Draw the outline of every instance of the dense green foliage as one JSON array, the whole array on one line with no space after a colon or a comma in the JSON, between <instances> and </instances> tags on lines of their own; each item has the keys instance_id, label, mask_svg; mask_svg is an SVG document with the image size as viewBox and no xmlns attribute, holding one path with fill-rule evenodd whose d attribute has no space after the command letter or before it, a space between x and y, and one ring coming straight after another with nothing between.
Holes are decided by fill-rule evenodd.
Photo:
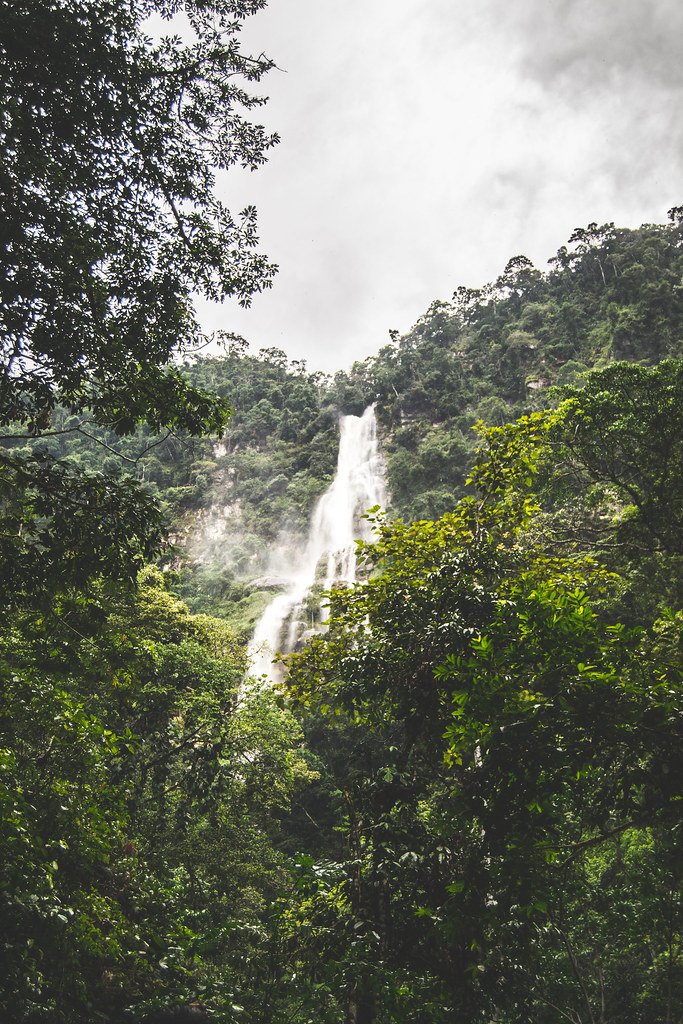
<instances>
[{"instance_id":1,"label":"dense green foliage","mask_svg":"<svg viewBox=\"0 0 683 1024\"><path fill-rule=\"evenodd\" d=\"M242 54L237 39L244 18L264 6L262 0L67 2L3 4L0 13L0 187L2 274L0 289L0 591L4 613L0 637L0 1015L5 1022L139 1019L146 1007L202 993L222 1007L222 1019L235 1020L241 988L255 992L269 965L259 946L262 911L289 883L282 856L273 847L278 818L308 772L297 751L299 728L271 697L243 689L244 652L224 622L190 612L167 592L160 570L142 567L159 553L165 529L157 496L120 466L139 466L141 450L158 443L157 431L197 436L225 429L229 403L194 386L173 361L204 342L193 308L194 293L248 302L253 292L269 285L274 269L257 253L254 210L233 218L213 195L215 172L236 163L254 168L274 141L242 115L262 102L243 87L260 79L272 62ZM147 18L182 14L189 20L183 37L148 37Z\"/></svg>"},{"instance_id":2,"label":"dense green foliage","mask_svg":"<svg viewBox=\"0 0 683 1024\"><path fill-rule=\"evenodd\" d=\"M664 288L673 293L664 344L647 274L631 286L642 329L628 364L597 344L617 315L579 277L587 252L543 277L524 266L536 289L551 288L584 312L573 362L561 362L552 325L515 361L489 362L490 350L505 347L538 298L491 293L431 309L412 332L349 373L326 379L270 349L252 358L235 338L225 356L200 359L184 368L195 384L236 409L222 441L143 428L128 437L56 408L52 435L30 439L15 425L5 443L15 458L60 467L49 504L39 490L24 507L8 492L4 507L14 526L4 563L8 616L2 636L5 893L7 1012L18 1020L135 1020L149 1005L200 995L223 1021L380 1024L464 1021L672 1024L683 1001L677 892L680 875L681 488L683 370L679 353L680 230L674 225L608 233L634 258L658 239ZM329 631L293 658L287 693L276 696L241 688L245 654L226 618L245 637L263 601L247 582L264 569L266 547L283 527L299 531L335 468L338 412L358 412L373 398L378 404L397 520L378 518L378 542L365 548L368 582L334 594ZM158 506L172 518L179 547L162 561L172 571L145 570L133 593L117 584L145 554L144 532L159 530ZM119 520L103 467L148 503L136 526ZM192 615L169 589L223 616ZM85 501L75 482L96 481L98 502ZM40 525L33 544L22 541L21 521ZM122 477L115 460L134 465L134 479ZM410 520L445 509L442 519Z\"/></svg>"},{"instance_id":3,"label":"dense green foliage","mask_svg":"<svg viewBox=\"0 0 683 1024\"><path fill-rule=\"evenodd\" d=\"M676 895L680 879L681 614L664 605L681 583L679 548L662 528L658 507L680 508L682 364L664 363L652 371L620 364L595 374L553 413L535 413L513 425L486 429L473 477L478 493L438 521L380 523L379 540L364 551L376 573L365 584L334 593L329 630L292 658L290 683L329 781L334 829L344 835L319 854L337 863L337 910L361 942L337 965L338 925L321 917L319 940L328 951L329 985L347 989L361 1021L557 1021L673 1021L683 1004L680 919ZM581 523L568 525L564 508L543 516L540 505L559 478L566 499L581 499ZM310 878L311 900L324 905L329 899L328 881ZM596 559L589 526L599 523L601 562ZM667 430L654 438L647 417L660 417ZM643 549L658 583L643 578ZM555 515L563 521L564 550L558 548ZM568 481L565 453L574 471Z\"/></svg>"},{"instance_id":4,"label":"dense green foliage","mask_svg":"<svg viewBox=\"0 0 683 1024\"><path fill-rule=\"evenodd\" d=\"M190 616L184 606L166 592L159 570L145 570L135 597L118 596L103 586L90 602L65 597L43 617L19 613L4 625L0 642L4 684L0 706L3 815L1 882L3 931L0 959L4 995L0 1003L4 1020L118 1020L124 1009L163 1001L170 996L203 994L227 1007L222 1019L233 1020L229 1007L259 972L258 929L264 906L289 885L282 858L272 847L279 817L308 772L296 750L299 728L275 706L272 696L237 689L245 668L243 653L221 620Z\"/></svg>"},{"instance_id":5,"label":"dense green foliage","mask_svg":"<svg viewBox=\"0 0 683 1024\"><path fill-rule=\"evenodd\" d=\"M479 290L458 288L451 303L436 302L410 333L382 350L362 368L379 400L379 411L389 432L388 451L389 481L395 509L408 518L430 517L450 510L454 495L462 496L474 450L471 427L479 419L498 425L545 406L550 385L572 383L589 369L624 359L652 364L667 356L682 357L683 312L681 227L674 210L670 225L645 225L637 230L617 229L612 225L577 229L551 262L550 273L542 274L523 257L514 257L494 284Z\"/></svg>"}]
</instances>

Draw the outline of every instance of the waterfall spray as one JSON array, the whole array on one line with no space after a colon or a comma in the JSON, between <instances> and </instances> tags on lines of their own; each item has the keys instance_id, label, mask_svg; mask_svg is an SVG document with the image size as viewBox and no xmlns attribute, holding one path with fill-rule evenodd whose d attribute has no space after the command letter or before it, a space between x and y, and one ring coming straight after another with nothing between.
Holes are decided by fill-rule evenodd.
<instances>
[{"instance_id":1,"label":"waterfall spray","mask_svg":"<svg viewBox=\"0 0 683 1024\"><path fill-rule=\"evenodd\" d=\"M374 405L367 408L362 416L343 416L340 420L340 441L336 474L329 488L318 501L311 520L307 540L299 558L293 558L286 576L286 590L274 598L257 624L249 649L252 676L276 678L279 674L272 661L277 652L290 653L309 624L302 618L307 600L316 582L320 581L326 591L339 582L353 584L356 580L356 539L370 539L370 528L362 516L368 508L386 503L383 461L378 446ZM320 615L324 621L324 608Z\"/></svg>"}]
</instances>

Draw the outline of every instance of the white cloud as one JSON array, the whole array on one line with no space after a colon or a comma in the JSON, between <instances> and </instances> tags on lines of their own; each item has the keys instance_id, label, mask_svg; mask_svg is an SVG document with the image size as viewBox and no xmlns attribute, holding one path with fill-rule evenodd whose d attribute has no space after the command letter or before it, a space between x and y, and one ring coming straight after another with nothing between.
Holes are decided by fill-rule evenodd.
<instances>
[{"instance_id":1,"label":"white cloud","mask_svg":"<svg viewBox=\"0 0 683 1024\"><path fill-rule=\"evenodd\" d=\"M269 52L287 73L273 72L266 85L272 99L263 117L284 138L267 167L254 175L230 174L226 180L226 196L234 208L254 201L259 208L263 247L282 267L273 291L257 298L246 314L229 306L206 311L206 323L243 333L257 347L274 344L320 368L334 369L377 350L391 328L408 329L435 297L448 297L458 283L479 284L496 276L512 254L526 253L540 265L565 241L574 226L593 220L632 224L664 218L667 208L680 200L683 141L680 120L683 74L678 52L683 9L677 0L526 0L522 3L488 0L273 0L269 9L252 20L244 35L254 49Z\"/></svg>"}]
</instances>

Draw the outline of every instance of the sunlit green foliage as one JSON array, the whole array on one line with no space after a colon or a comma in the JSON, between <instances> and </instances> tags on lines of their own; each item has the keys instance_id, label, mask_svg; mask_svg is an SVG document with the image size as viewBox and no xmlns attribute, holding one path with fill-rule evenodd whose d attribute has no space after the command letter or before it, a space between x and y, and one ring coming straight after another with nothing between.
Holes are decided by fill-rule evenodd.
<instances>
[{"instance_id":1,"label":"sunlit green foliage","mask_svg":"<svg viewBox=\"0 0 683 1024\"><path fill-rule=\"evenodd\" d=\"M379 523L378 541L362 549L375 574L362 586L334 592L329 631L291 659L290 686L331 783L328 809L346 844L334 853L346 925L319 918L319 936L334 964L338 927L352 928L371 945L357 947L353 991L340 968L333 979L367 1021L451 1021L554 1022L558 1016L585 1024L600 1020L671 1021L681 1004L681 925L677 910L677 836L680 825L681 616L661 607L662 591L639 582L640 541L655 544L663 528L653 509L677 505L680 476L666 470L680 461L678 363L647 370L618 365L593 375L554 412L532 414L509 426L483 429L482 448L471 478L478 493L438 521ZM592 551L590 533L565 524L565 551L554 549L550 498L556 473L565 491L583 500L587 483L594 490L585 516L609 519L613 543ZM659 577L681 581L676 549L661 539ZM395 1000L403 979L427 1008ZM324 906L326 885L311 878L312 890ZM622 503L635 497L639 515L626 515ZM575 472L567 479L562 452L572 456ZM654 433L647 417L659 417L668 427ZM340 735L347 748L339 758Z\"/></svg>"},{"instance_id":2,"label":"sunlit green foliage","mask_svg":"<svg viewBox=\"0 0 683 1024\"><path fill-rule=\"evenodd\" d=\"M264 909L289 885L283 861L273 848L278 820L310 773L297 752L298 727L270 696L238 688L245 668L243 653L222 621L191 614L165 590L159 570L146 570L135 599L118 597L104 588L90 604L67 597L43 616L19 611L2 631L0 750L3 827L0 837L1 862L3 1012L8 1020L80 1021L132 1008L139 1014L145 1004L201 993L225 1006L259 970Z\"/></svg>"}]
</instances>

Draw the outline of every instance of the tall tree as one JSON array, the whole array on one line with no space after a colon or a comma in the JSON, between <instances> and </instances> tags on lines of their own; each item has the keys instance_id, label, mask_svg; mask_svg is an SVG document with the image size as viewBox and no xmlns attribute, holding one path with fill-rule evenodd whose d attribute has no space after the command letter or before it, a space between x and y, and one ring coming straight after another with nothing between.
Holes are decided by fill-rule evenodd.
<instances>
[{"instance_id":1,"label":"tall tree","mask_svg":"<svg viewBox=\"0 0 683 1024\"><path fill-rule=\"evenodd\" d=\"M275 268L257 250L254 208L233 216L215 194L215 173L236 164L255 169L277 139L244 116L266 100L247 91L274 65L262 55L253 58L240 51L239 34L245 18L265 6L265 0L49 0L38 9L28 0L9 0L0 7L0 240L3 270L0 282L0 424L32 435L48 430L57 403L78 417L88 412L123 436L141 422L199 433L224 428L230 407L190 386L173 364L174 355L204 342L192 300L196 293L218 301L232 297L247 306L253 293L270 285ZM5 449L0 456L3 492L25 493L36 513L22 523L21 558L43 548L36 538L49 508L61 505L68 493L82 490L77 508L64 509L68 519L102 515L105 505L117 502L115 482L88 479L75 486L65 468L48 460L18 459ZM123 493L119 503L141 510L140 521L126 524L124 548L150 553L158 532L147 528L150 510ZM9 508L6 535L17 535L17 518ZM87 539L84 545L90 558L97 547ZM167 26L153 38L151 24Z\"/></svg>"}]
</instances>

